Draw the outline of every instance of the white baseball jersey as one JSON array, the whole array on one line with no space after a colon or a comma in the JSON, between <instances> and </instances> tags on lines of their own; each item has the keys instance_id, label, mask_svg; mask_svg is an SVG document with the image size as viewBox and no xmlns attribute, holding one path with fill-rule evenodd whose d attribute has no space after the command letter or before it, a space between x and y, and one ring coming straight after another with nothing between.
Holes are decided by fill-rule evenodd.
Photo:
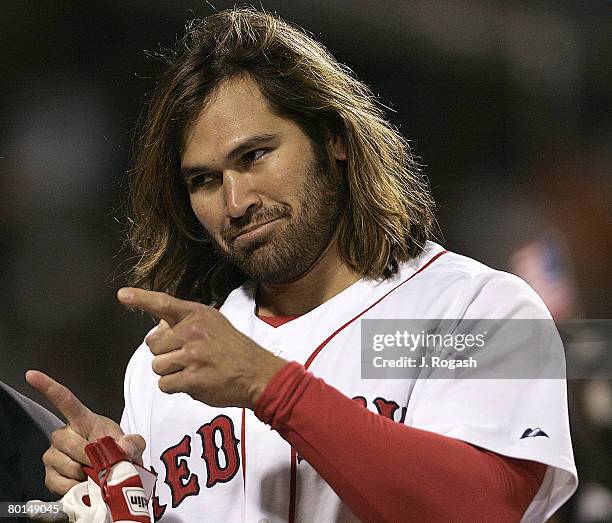
<instances>
[{"instance_id":1,"label":"white baseball jersey","mask_svg":"<svg viewBox=\"0 0 612 523\"><path fill-rule=\"evenodd\" d=\"M446 251L431 241L419 257L401 265L397 275L383 282L361 279L312 311L275 328L256 316L255 282L248 282L231 293L220 310L234 326L264 347L285 359L308 365L308 369L350 398L363 397L369 410L380 413L380 400L400 406L390 413L397 422L458 439L505 456L534 460L548 465L542 485L525 514L522 521L544 521L572 495L578 484L569 431L565 380L554 379L361 379L360 319L449 318L551 318L542 301L528 285L515 276L495 270L466 257ZM182 393L170 395L161 392L151 367L152 355L144 343L134 354L126 370L123 431L142 434L148 442L143 461L158 474L153 509L158 520L173 522L233 522L286 521L292 494L297 522L355 521L355 517L305 459L296 464L296 485L291 493L291 450L289 444L248 410L210 407ZM537 428L548 437L524 437ZM349 447L351 434L339 433ZM530 347L518 346L517 357Z\"/></svg>"}]
</instances>

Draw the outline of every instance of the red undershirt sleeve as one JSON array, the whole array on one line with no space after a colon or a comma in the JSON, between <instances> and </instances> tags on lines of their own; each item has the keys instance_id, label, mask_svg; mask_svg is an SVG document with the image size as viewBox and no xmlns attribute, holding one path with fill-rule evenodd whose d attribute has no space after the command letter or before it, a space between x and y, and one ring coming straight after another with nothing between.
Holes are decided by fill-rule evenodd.
<instances>
[{"instance_id":1,"label":"red undershirt sleeve","mask_svg":"<svg viewBox=\"0 0 612 523\"><path fill-rule=\"evenodd\" d=\"M491 521L502 522L519 521L539 488L547 466L537 462L506 457L439 434L407 426L373 413L305 370L303 366L291 361L276 374L261 395L255 408L255 415L274 429L307 461L312 465L357 517L364 521L409 521L456 522Z\"/></svg>"}]
</instances>

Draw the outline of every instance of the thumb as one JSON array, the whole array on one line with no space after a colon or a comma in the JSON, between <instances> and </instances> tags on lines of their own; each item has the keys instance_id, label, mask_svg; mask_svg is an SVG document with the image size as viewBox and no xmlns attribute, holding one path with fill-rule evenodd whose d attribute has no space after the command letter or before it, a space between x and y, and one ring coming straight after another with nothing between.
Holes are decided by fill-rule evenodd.
<instances>
[{"instance_id":1,"label":"thumb","mask_svg":"<svg viewBox=\"0 0 612 523\"><path fill-rule=\"evenodd\" d=\"M146 441L140 434L128 434L120 437L117 441L119 445L126 453L131 460L142 466L143 464L142 455L146 447Z\"/></svg>"},{"instance_id":2,"label":"thumb","mask_svg":"<svg viewBox=\"0 0 612 523\"><path fill-rule=\"evenodd\" d=\"M78 433L85 438L87 438L95 422L97 415L90 410L66 387L40 371L34 370L28 370L25 375L27 383L47 398L66 418L69 425Z\"/></svg>"}]
</instances>

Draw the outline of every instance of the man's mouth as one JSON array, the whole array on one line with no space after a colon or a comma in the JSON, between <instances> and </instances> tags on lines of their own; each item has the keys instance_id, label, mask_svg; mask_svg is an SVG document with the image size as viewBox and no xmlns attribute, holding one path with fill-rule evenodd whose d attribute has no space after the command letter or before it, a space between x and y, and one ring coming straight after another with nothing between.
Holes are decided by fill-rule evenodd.
<instances>
[{"instance_id":1,"label":"man's mouth","mask_svg":"<svg viewBox=\"0 0 612 523\"><path fill-rule=\"evenodd\" d=\"M278 217L271 220L257 224L248 226L241 230L235 235L233 236L232 241L250 241L265 234L277 225L277 222L283 217Z\"/></svg>"}]
</instances>

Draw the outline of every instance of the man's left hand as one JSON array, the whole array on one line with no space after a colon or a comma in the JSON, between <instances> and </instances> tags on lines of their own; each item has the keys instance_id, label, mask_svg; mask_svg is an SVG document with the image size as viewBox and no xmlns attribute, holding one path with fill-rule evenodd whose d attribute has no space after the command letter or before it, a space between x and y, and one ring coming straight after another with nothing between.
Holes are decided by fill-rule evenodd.
<instances>
[{"instance_id":1,"label":"man's left hand","mask_svg":"<svg viewBox=\"0 0 612 523\"><path fill-rule=\"evenodd\" d=\"M152 366L155 373L159 375L159 389L167 393L185 392L193 398L215 407L235 406L253 409L260 394L277 371L288 362L269 352L240 332L216 309L199 303L181 300L164 293L134 288L121 288L117 295L120 302L128 307L141 309L162 320L157 329L147 336L145 341L154 356Z\"/></svg>"}]
</instances>

